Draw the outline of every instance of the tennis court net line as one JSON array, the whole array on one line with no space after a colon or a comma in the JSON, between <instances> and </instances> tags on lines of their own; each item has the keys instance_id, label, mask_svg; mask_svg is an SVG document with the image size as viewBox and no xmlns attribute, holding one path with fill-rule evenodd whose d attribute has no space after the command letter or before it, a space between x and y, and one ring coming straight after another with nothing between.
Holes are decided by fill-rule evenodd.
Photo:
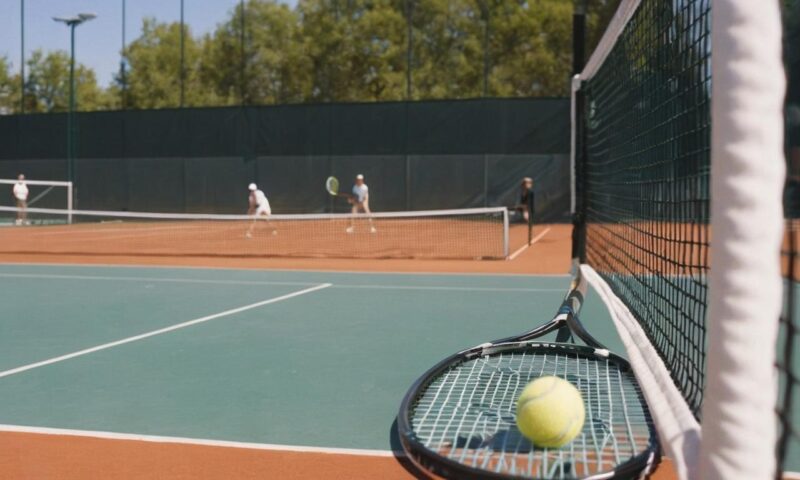
<instances>
[{"instance_id":1,"label":"tennis court net line","mask_svg":"<svg viewBox=\"0 0 800 480\"><path fill-rule=\"evenodd\" d=\"M22 212L19 208L0 207L0 253L75 254L79 255L281 257L503 259L508 256L510 245L509 211L504 207L363 214L304 214L257 216L243 215L93 211L29 208L25 210L23 222L18 219ZM522 238L527 233L519 232L518 237Z\"/></svg>"}]
</instances>

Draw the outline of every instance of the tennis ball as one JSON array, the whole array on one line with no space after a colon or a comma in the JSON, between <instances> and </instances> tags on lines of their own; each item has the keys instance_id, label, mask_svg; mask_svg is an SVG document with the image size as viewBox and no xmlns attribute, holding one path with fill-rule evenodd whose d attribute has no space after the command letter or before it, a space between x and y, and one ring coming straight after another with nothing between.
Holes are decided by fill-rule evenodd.
<instances>
[{"instance_id":1,"label":"tennis ball","mask_svg":"<svg viewBox=\"0 0 800 480\"><path fill-rule=\"evenodd\" d=\"M524 388L517 401L516 418L517 425L521 433L537 446L554 448L564 446L575 438L580 432L583 426L585 415L584 402L578 389L569 382L560 378L552 376L545 376L532 381Z\"/></svg>"}]
</instances>

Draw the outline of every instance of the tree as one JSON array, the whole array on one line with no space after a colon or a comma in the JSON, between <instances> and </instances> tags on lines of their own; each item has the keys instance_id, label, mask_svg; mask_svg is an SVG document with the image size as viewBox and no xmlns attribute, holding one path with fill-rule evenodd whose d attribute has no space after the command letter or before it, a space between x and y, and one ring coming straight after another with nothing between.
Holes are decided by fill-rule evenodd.
<instances>
[{"instance_id":1,"label":"tree","mask_svg":"<svg viewBox=\"0 0 800 480\"><path fill-rule=\"evenodd\" d=\"M302 102L307 98L310 90L310 59L304 54L300 30L300 18L297 12L273 0L250 0L246 5L244 12L237 6L226 21L218 26L216 31L204 39L202 60L200 69L202 82L213 91L222 104L264 104ZM244 45L242 45L242 20L244 20Z\"/></svg>"},{"instance_id":2,"label":"tree","mask_svg":"<svg viewBox=\"0 0 800 480\"><path fill-rule=\"evenodd\" d=\"M180 47L181 33L180 23L159 23L153 18L144 18L141 36L127 46L125 55L129 68L126 78L128 108L153 108L176 107L180 105L181 87L181 51ZM184 26L184 106L195 106L215 104L215 98L202 84L199 73L201 48L196 39L192 36L188 27ZM116 82L119 88L123 87L121 78L117 77Z\"/></svg>"},{"instance_id":3,"label":"tree","mask_svg":"<svg viewBox=\"0 0 800 480\"><path fill-rule=\"evenodd\" d=\"M572 62L572 20L573 9L570 3L557 0L540 0L536 2L508 2L500 0L492 0L491 5L491 22L493 33L490 54L493 66L490 82L490 94L502 96L556 96L569 94L569 80Z\"/></svg>"},{"instance_id":4,"label":"tree","mask_svg":"<svg viewBox=\"0 0 800 480\"><path fill-rule=\"evenodd\" d=\"M26 63L28 74L25 84L25 90L26 112L63 112L68 110L69 106L70 57L64 50L45 53L40 49L36 49ZM97 84L96 78L93 70L81 64L76 64L74 73L75 79L76 110L87 111L103 109L107 106L107 100L103 91Z\"/></svg>"},{"instance_id":5,"label":"tree","mask_svg":"<svg viewBox=\"0 0 800 480\"><path fill-rule=\"evenodd\" d=\"M326 101L370 101L402 99L405 91L405 21L398 1L386 0L301 0L297 7L302 19L303 48L310 60L312 83L309 100Z\"/></svg>"},{"instance_id":6,"label":"tree","mask_svg":"<svg viewBox=\"0 0 800 480\"><path fill-rule=\"evenodd\" d=\"M153 18L143 19L141 35L126 47L124 55L129 67L125 80L119 77L106 89L98 88L94 72L82 65L76 65L77 109L180 107L182 85L184 106L281 104L303 102L400 100L406 97L409 54L409 26L411 30L411 63L412 99L466 98L483 96L486 75L488 96L568 96L572 57L572 0L299 0L294 10L278 0L248 0L243 10L238 4L214 31L196 39L188 27L176 23L159 23ZM24 90L26 112L65 111L68 107L69 57L64 53L35 51L28 61L29 73ZM621 0L587 0L587 51L592 52ZM0 57L0 112L17 112L20 101L19 76L12 74L7 59ZM796 0L783 0L787 12L793 11ZM181 70L181 36L185 50ZM122 89L126 89L126 103L122 105Z\"/></svg>"},{"instance_id":7,"label":"tree","mask_svg":"<svg viewBox=\"0 0 800 480\"><path fill-rule=\"evenodd\" d=\"M19 97L19 74L12 74L11 70L11 66L6 57L0 55L0 114L9 114L17 112L20 104Z\"/></svg>"},{"instance_id":8,"label":"tree","mask_svg":"<svg viewBox=\"0 0 800 480\"><path fill-rule=\"evenodd\" d=\"M412 65L413 97L417 99L436 98L460 98L482 96L483 62L483 20L478 0L413 0L413 13L411 17L413 30Z\"/></svg>"}]
</instances>

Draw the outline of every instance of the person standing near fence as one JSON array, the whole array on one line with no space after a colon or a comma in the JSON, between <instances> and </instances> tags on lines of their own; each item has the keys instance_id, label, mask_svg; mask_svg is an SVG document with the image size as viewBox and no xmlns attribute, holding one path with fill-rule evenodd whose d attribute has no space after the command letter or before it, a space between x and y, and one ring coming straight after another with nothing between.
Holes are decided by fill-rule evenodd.
<instances>
[{"instance_id":1,"label":"person standing near fence","mask_svg":"<svg viewBox=\"0 0 800 480\"><path fill-rule=\"evenodd\" d=\"M27 201L29 193L24 174L18 174L18 182L13 185L13 194L16 206L18 208L16 221L16 225L22 225L27 223Z\"/></svg>"}]
</instances>

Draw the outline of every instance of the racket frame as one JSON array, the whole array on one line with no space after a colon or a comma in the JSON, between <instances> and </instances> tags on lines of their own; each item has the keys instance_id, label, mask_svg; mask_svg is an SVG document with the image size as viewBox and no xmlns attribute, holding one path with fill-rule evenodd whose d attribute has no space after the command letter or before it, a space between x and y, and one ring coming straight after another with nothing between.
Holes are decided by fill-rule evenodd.
<instances>
[{"instance_id":1,"label":"racket frame","mask_svg":"<svg viewBox=\"0 0 800 480\"><path fill-rule=\"evenodd\" d=\"M325 186L326 190L331 196L338 197L342 197L350 199L354 198L353 194L343 193L339 192L338 190L334 191L330 188L329 184L333 179L337 184L337 186L341 186L339 181L336 176L331 176L326 179Z\"/></svg>"},{"instance_id":2,"label":"racket frame","mask_svg":"<svg viewBox=\"0 0 800 480\"><path fill-rule=\"evenodd\" d=\"M426 388L445 372L464 362L498 353L504 353L516 351L545 350L551 353L566 353L610 362L624 372L629 372L632 368L627 360L611 352L585 329L577 317L584 300L587 284L578 272L569 292L554 318L548 322L525 333L482 344L463 350L444 359L428 370L412 384L402 401L397 419L398 431L402 446L408 458L424 472L447 478L470 479L529 479L530 477L516 476L472 467L442 456L428 448L416 439L410 416L411 410ZM616 466L612 470L580 478L589 479L630 478L634 476L646 477L660 461L660 447L656 430L651 421L647 447L635 456ZM557 330L557 342L543 342L536 339ZM587 345L580 345L565 342L573 335L581 339ZM650 410L643 397L641 401L644 408Z\"/></svg>"}]
</instances>

